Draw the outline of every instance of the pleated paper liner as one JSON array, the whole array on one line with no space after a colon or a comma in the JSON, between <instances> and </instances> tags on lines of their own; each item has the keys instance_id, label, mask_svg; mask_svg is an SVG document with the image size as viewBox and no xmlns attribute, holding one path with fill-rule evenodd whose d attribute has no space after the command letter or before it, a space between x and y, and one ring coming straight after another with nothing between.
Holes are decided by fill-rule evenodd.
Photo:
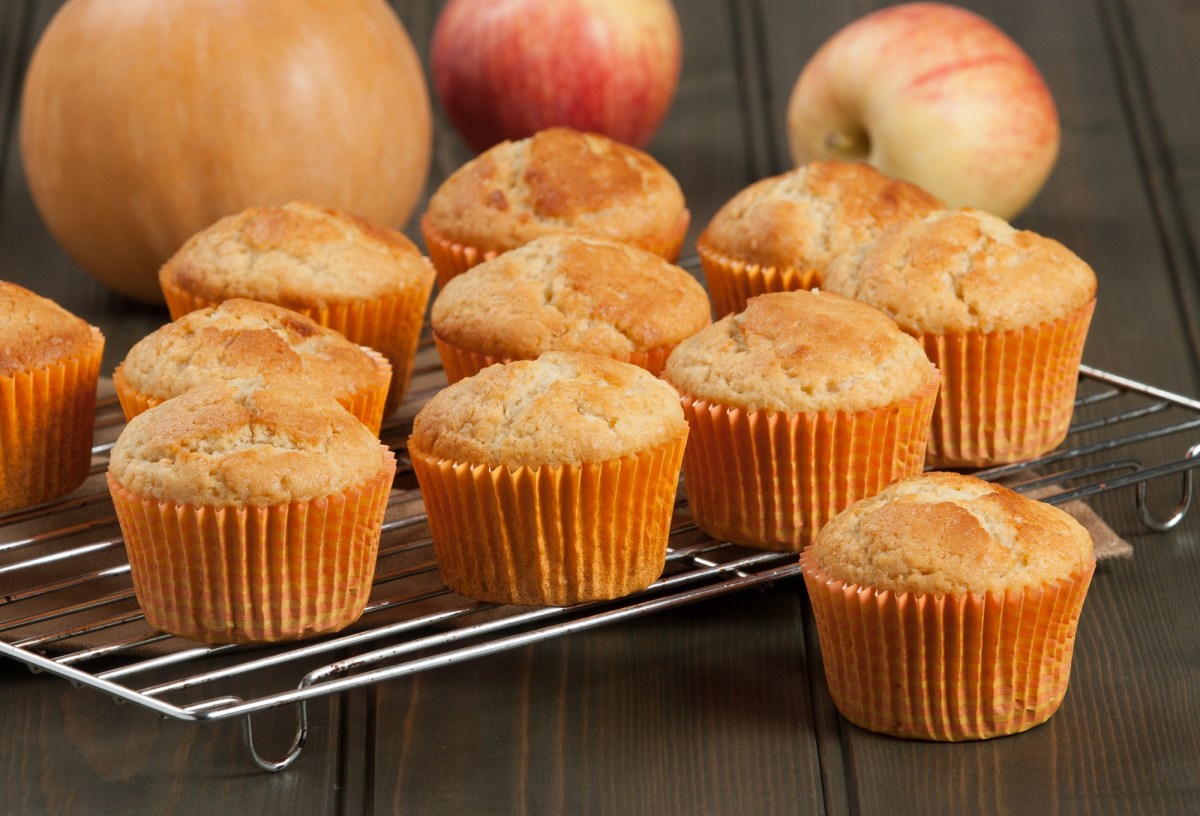
<instances>
[{"instance_id":1,"label":"pleated paper liner","mask_svg":"<svg viewBox=\"0 0 1200 816\"><path fill-rule=\"evenodd\" d=\"M1035 457L1055 448L1065 438L1073 412L1079 365L1095 303L1095 299L1061 319L1022 329L988 333L933 334L918 335L929 357L942 372L942 388L933 416L928 458L930 467L976 467L1013 462Z\"/></svg>"},{"instance_id":2,"label":"pleated paper liner","mask_svg":"<svg viewBox=\"0 0 1200 816\"><path fill-rule=\"evenodd\" d=\"M821 570L809 549L800 558L812 606L832 700L848 720L869 730L901 737L946 741L985 739L1024 731L1046 721L1058 708L1066 694L1078 621L1096 562L1063 580L1030 589L942 596L880 591L835 580Z\"/></svg>"},{"instance_id":3,"label":"pleated paper liner","mask_svg":"<svg viewBox=\"0 0 1200 816\"><path fill-rule=\"evenodd\" d=\"M371 588L383 519L396 467L394 455L385 448L385 468L366 482L336 494L307 501L270 506L225 507L179 504L142 497L121 486L109 473L107 479L126 544L137 599L151 627L205 643L263 643L292 640L340 630L357 620L364 610Z\"/></svg>"},{"instance_id":4,"label":"pleated paper liner","mask_svg":"<svg viewBox=\"0 0 1200 816\"><path fill-rule=\"evenodd\" d=\"M427 253L436 268L439 287L444 287L451 279L473 267L500 254L500 250L485 250L453 241L441 234L431 222L428 214L423 214L419 222ZM627 242L674 263L678 260L690 221L690 211L684 210L677 222L664 233Z\"/></svg>"},{"instance_id":5,"label":"pleated paper liner","mask_svg":"<svg viewBox=\"0 0 1200 816\"><path fill-rule=\"evenodd\" d=\"M89 326L91 334L89 342L72 357L50 366L0 377L0 511L16 509L44 502L65 494L80 486L87 477L91 464L97 386L105 338L97 328Z\"/></svg>"},{"instance_id":6,"label":"pleated paper liner","mask_svg":"<svg viewBox=\"0 0 1200 816\"><path fill-rule=\"evenodd\" d=\"M373 299L309 307L286 306L320 324L336 330L355 343L376 350L388 359L393 369L393 378L384 409L384 416L390 415L402 401L410 382L415 354L433 282L431 278L391 296ZM187 291L160 277L160 281L172 320L193 311L219 304Z\"/></svg>"},{"instance_id":7,"label":"pleated paper liner","mask_svg":"<svg viewBox=\"0 0 1200 816\"><path fill-rule=\"evenodd\" d=\"M662 575L680 465L687 434L635 455L602 462L514 469L457 463L424 454L410 445L409 453L425 500L435 555L444 581L455 592L477 600L520 605L562 605L620 597L644 588Z\"/></svg>"},{"instance_id":8,"label":"pleated paper liner","mask_svg":"<svg viewBox=\"0 0 1200 816\"><path fill-rule=\"evenodd\" d=\"M486 354L463 347L445 340L435 331L433 337L448 380L452 384L464 378L473 376L483 369L493 364L511 362L516 358ZM645 369L657 376L661 373L674 346L670 346L635 352L625 355L607 355L615 359L633 364Z\"/></svg>"},{"instance_id":9,"label":"pleated paper liner","mask_svg":"<svg viewBox=\"0 0 1200 816\"><path fill-rule=\"evenodd\" d=\"M769 411L744 411L683 394L682 405L692 431L682 469L693 519L699 528L715 538L760 548L799 552L829 519L858 499L873 495L891 482L921 472L938 381L936 377L910 397L892 406L858 412L816 412L792 414Z\"/></svg>"},{"instance_id":10,"label":"pleated paper liner","mask_svg":"<svg viewBox=\"0 0 1200 816\"><path fill-rule=\"evenodd\" d=\"M387 359L373 349L363 346L362 350L370 356L376 367L375 382L366 388L338 397L337 401L375 434L379 434L383 419L385 402L392 376L392 368ZM145 393L131 385L123 371L123 362L113 371L113 384L126 421L150 408L160 404L163 400Z\"/></svg>"},{"instance_id":11,"label":"pleated paper liner","mask_svg":"<svg viewBox=\"0 0 1200 816\"><path fill-rule=\"evenodd\" d=\"M716 319L745 310L749 298L766 293L812 289L820 284L819 270L809 269L765 267L757 264L749 264L715 250L702 233L697 242L697 251L703 267Z\"/></svg>"}]
</instances>

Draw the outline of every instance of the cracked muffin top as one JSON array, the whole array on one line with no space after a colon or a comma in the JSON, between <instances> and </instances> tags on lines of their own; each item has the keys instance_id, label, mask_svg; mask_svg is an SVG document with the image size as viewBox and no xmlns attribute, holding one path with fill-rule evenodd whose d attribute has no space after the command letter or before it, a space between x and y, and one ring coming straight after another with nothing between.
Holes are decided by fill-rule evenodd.
<instances>
[{"instance_id":1,"label":"cracked muffin top","mask_svg":"<svg viewBox=\"0 0 1200 816\"><path fill-rule=\"evenodd\" d=\"M88 323L64 309L56 303L14 283L0 280L0 376L7 376L55 365L77 354L92 342L93 333Z\"/></svg>"},{"instance_id":2,"label":"cracked muffin top","mask_svg":"<svg viewBox=\"0 0 1200 816\"><path fill-rule=\"evenodd\" d=\"M533 360L493 365L440 391L417 413L409 446L427 455L456 462L509 468L551 466L606 461L638 453L666 443L688 432L677 394L670 386L638 366L590 354L571 352L548 352Z\"/></svg>"},{"instance_id":3,"label":"cracked muffin top","mask_svg":"<svg viewBox=\"0 0 1200 816\"><path fill-rule=\"evenodd\" d=\"M413 242L400 233L353 215L299 201L280 207L253 207L222 219L188 239L159 271L160 281L173 283L179 288L212 302L238 297L270 302L294 309L314 308L392 296L432 287L434 273L431 265Z\"/></svg>"},{"instance_id":4,"label":"cracked muffin top","mask_svg":"<svg viewBox=\"0 0 1200 816\"><path fill-rule=\"evenodd\" d=\"M888 177L867 164L829 160L807 164L780 175L758 181L735 195L714 216L698 239L707 249L751 265L782 269L824 270L838 255L877 236L888 224L921 216L943 206L939 199L913 184Z\"/></svg>"},{"instance_id":5,"label":"cracked muffin top","mask_svg":"<svg viewBox=\"0 0 1200 816\"><path fill-rule=\"evenodd\" d=\"M744 312L727 316L681 343L670 356L662 376L682 393L726 406L751 411L766 410L793 413L817 411L859 411L885 407L909 397L940 376L916 340L902 332L893 321L877 309L828 292L800 290L751 297Z\"/></svg>"},{"instance_id":6,"label":"cracked muffin top","mask_svg":"<svg viewBox=\"0 0 1200 816\"><path fill-rule=\"evenodd\" d=\"M565 231L583 232L635 244L654 242L677 227L686 212L683 194L675 178L647 153L600 135L555 126L522 140L501 142L462 166L442 183L430 199L424 218L444 239L485 250L508 251L543 235Z\"/></svg>"},{"instance_id":7,"label":"cracked muffin top","mask_svg":"<svg viewBox=\"0 0 1200 816\"><path fill-rule=\"evenodd\" d=\"M649 252L613 241L572 234L545 236L474 267L449 281L434 301L431 317L434 332L444 341L498 358L531 360L546 351L582 351L617 357L675 345L710 322L710 305L704 289L689 273Z\"/></svg>"},{"instance_id":8,"label":"cracked muffin top","mask_svg":"<svg viewBox=\"0 0 1200 816\"><path fill-rule=\"evenodd\" d=\"M290 380L251 379L198 386L131 419L112 448L109 471L120 485L142 496L175 503L226 506L268 506L295 501L302 502L341 492L376 476L385 465L383 447L370 430L331 397Z\"/></svg>"},{"instance_id":9,"label":"cracked muffin top","mask_svg":"<svg viewBox=\"0 0 1200 816\"><path fill-rule=\"evenodd\" d=\"M217 381L268 375L293 376L338 399L377 387L380 376L380 362L336 331L319 325L306 316L272 304L237 298L224 301L218 306L194 311L146 336L131 348L120 369L131 387L158 400L170 399L193 387Z\"/></svg>"},{"instance_id":10,"label":"cracked muffin top","mask_svg":"<svg viewBox=\"0 0 1200 816\"><path fill-rule=\"evenodd\" d=\"M1031 588L1068 577L1086 568L1093 557L1093 539L1071 515L1053 506L1020 495L1004 487L962 474L929 472L893 483L876 495L853 504L821 529L813 545L813 555L823 571L834 579L878 590L940 595Z\"/></svg>"},{"instance_id":11,"label":"cracked muffin top","mask_svg":"<svg viewBox=\"0 0 1200 816\"><path fill-rule=\"evenodd\" d=\"M826 273L823 287L882 309L908 333L992 332L1028 327L1060 318L1086 305L1095 297L1097 281L1092 268L1059 242L1029 231L1019 231L1001 219L981 210L941 210L916 221L885 230L878 238L839 258Z\"/></svg>"}]
</instances>

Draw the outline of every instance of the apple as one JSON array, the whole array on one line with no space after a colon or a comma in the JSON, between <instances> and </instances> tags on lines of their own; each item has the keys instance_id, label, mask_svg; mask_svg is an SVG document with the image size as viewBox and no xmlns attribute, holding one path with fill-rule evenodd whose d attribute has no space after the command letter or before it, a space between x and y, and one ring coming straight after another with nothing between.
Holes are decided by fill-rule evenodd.
<instances>
[{"instance_id":1,"label":"apple","mask_svg":"<svg viewBox=\"0 0 1200 816\"><path fill-rule=\"evenodd\" d=\"M671 105L678 82L682 55L682 40L678 18L670 0L451 0L442 10L435 25L431 53L431 73L436 93L451 122L472 149L479 152L505 139L522 139L550 126L561 125L598 133L636 147L644 147L653 137Z\"/></svg>"},{"instance_id":2,"label":"apple","mask_svg":"<svg viewBox=\"0 0 1200 816\"><path fill-rule=\"evenodd\" d=\"M792 158L798 165L826 157L866 161L887 175L914 183L943 199L951 207L977 207L1011 221L1041 190L1057 159L1060 137L1059 119L1052 96L1034 63L1013 40L988 20L966 10L941 3L917 2L889 7L864 16L834 34L807 62L794 86L787 109L787 129Z\"/></svg>"}]
</instances>

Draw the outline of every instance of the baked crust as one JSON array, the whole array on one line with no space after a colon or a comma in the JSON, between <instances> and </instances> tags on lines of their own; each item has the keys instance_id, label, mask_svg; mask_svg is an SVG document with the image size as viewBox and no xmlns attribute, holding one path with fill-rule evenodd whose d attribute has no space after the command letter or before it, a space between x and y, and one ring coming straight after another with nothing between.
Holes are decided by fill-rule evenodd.
<instances>
[{"instance_id":1,"label":"baked crust","mask_svg":"<svg viewBox=\"0 0 1200 816\"><path fill-rule=\"evenodd\" d=\"M824 270L838 255L877 236L889 224L918 217L944 206L938 199L917 186L886 176L867 164L827 160L804 165L783 174L760 180L740 192L719 209L698 239L714 251L744 263L779 269L790 268Z\"/></svg>"},{"instance_id":2,"label":"baked crust","mask_svg":"<svg viewBox=\"0 0 1200 816\"><path fill-rule=\"evenodd\" d=\"M416 414L410 445L429 456L464 463L518 468L607 461L662 445L686 433L687 425L676 393L670 386L637 366L594 355L574 352L548 352L533 360L493 365L440 391Z\"/></svg>"},{"instance_id":3,"label":"baked crust","mask_svg":"<svg viewBox=\"0 0 1200 816\"><path fill-rule=\"evenodd\" d=\"M87 322L75 316L54 302L14 283L0 281L0 376L11 376L17 373L44 368L75 356L92 342L92 332Z\"/></svg>"},{"instance_id":4,"label":"baked crust","mask_svg":"<svg viewBox=\"0 0 1200 816\"><path fill-rule=\"evenodd\" d=\"M995 592L1035 587L1068 577L1085 569L1093 556L1093 543L1087 531L1069 514L1053 506L1021 496L1007 488L969 476L952 473L929 472L891 484L875 496L857 502L822 528L813 546L813 554L823 570L833 578L873 589L936 595Z\"/></svg>"},{"instance_id":5,"label":"baked crust","mask_svg":"<svg viewBox=\"0 0 1200 816\"><path fill-rule=\"evenodd\" d=\"M1027 231L1016 230L1005 221L981 210L940 210L914 222L885 230L876 240L842 256L827 270L823 287L874 306L891 316L904 330L914 334L942 334L975 331L987 333L1035 326L1060 318L1083 307L1096 296L1096 277L1091 267L1058 241Z\"/></svg>"},{"instance_id":6,"label":"baked crust","mask_svg":"<svg viewBox=\"0 0 1200 816\"><path fill-rule=\"evenodd\" d=\"M744 312L729 315L681 343L670 355L663 376L682 393L734 408L800 413L814 411L859 411L889 406L909 397L937 376L920 345L879 310L831 293L799 290L751 297Z\"/></svg>"},{"instance_id":7,"label":"baked crust","mask_svg":"<svg viewBox=\"0 0 1200 816\"><path fill-rule=\"evenodd\" d=\"M239 297L271 302L294 309L313 308L390 296L432 285L434 271L415 244L402 234L350 214L297 201L278 207L253 207L222 219L191 237L159 271L160 280L173 282L179 288L213 302Z\"/></svg>"},{"instance_id":8,"label":"baked crust","mask_svg":"<svg viewBox=\"0 0 1200 816\"><path fill-rule=\"evenodd\" d=\"M120 485L141 496L183 504L223 506L266 506L304 501L341 492L376 476L385 465L379 440L357 419L328 396L291 380L258 379L201 385L136 416L125 427L112 449L109 471Z\"/></svg>"},{"instance_id":9,"label":"baked crust","mask_svg":"<svg viewBox=\"0 0 1200 816\"><path fill-rule=\"evenodd\" d=\"M648 154L601 135L557 127L544 130L524 140L501 142L467 163L445 180L431 197L426 214L435 231L448 240L488 251L513 249L543 235L573 230L631 243L658 237L675 229L686 208L683 193L674 177Z\"/></svg>"},{"instance_id":10,"label":"baked crust","mask_svg":"<svg viewBox=\"0 0 1200 816\"><path fill-rule=\"evenodd\" d=\"M321 392L337 399L375 387L379 369L371 356L337 332L289 309L263 302L234 298L212 307L192 312L148 335L133 346L122 364L122 373L130 385L145 395L160 400L172 398L191 388L214 381L269 376L288 376L302 379Z\"/></svg>"},{"instance_id":11,"label":"baked crust","mask_svg":"<svg viewBox=\"0 0 1200 816\"><path fill-rule=\"evenodd\" d=\"M673 346L710 323L710 303L702 286L686 271L647 251L613 241L574 234L544 236L475 267L449 281L433 302L431 320L434 333L448 342L493 356L511 359L533 359L545 351L585 351L609 357Z\"/></svg>"}]
</instances>

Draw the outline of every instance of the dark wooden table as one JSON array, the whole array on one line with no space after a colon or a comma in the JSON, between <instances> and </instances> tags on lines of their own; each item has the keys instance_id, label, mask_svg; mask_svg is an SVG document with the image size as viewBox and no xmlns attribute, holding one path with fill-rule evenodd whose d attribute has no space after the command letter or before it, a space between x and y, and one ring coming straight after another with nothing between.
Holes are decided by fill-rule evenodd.
<instances>
[{"instance_id":1,"label":"dark wooden table","mask_svg":"<svg viewBox=\"0 0 1200 816\"><path fill-rule=\"evenodd\" d=\"M1134 558L1104 563L1098 571L1080 625L1073 678L1064 706L1047 724L1024 734L986 742L949 745L897 740L865 732L843 721L829 702L802 584L791 581L328 698L313 705L313 735L299 762L283 774L267 775L249 765L235 726L175 723L0 659L0 812L5 814L214 813L706 813L1200 813L1200 514L1193 513L1172 533L1149 533L1137 519L1130 489L1095 496L1091 505L1136 548ZM1200 319L1197 244L1200 234L1200 115L1196 106L1200 58L1200 7L1184 0L975 0L966 4L998 23L1031 53L1057 98L1063 126L1062 156L1045 190L1016 223L1061 240L1096 267L1101 295L1084 362L1188 395L1200 395ZM792 83L808 56L831 32L880 3L784 0L677 0L686 39L683 76L672 112L650 149L682 182L698 227L746 183L789 168L782 116ZM59 4L53 0L3 0L0 11L0 274L57 300L106 331L106 374L134 341L166 321L165 311L122 300L91 281L50 239L31 204L17 148L18 96L31 48ZM432 187L469 155L438 113ZM395 3L418 49L426 55L438 2ZM269 715L261 718L266 752L285 748L289 717L273 735ZM1168 457L1194 440L1161 442Z\"/></svg>"}]
</instances>

